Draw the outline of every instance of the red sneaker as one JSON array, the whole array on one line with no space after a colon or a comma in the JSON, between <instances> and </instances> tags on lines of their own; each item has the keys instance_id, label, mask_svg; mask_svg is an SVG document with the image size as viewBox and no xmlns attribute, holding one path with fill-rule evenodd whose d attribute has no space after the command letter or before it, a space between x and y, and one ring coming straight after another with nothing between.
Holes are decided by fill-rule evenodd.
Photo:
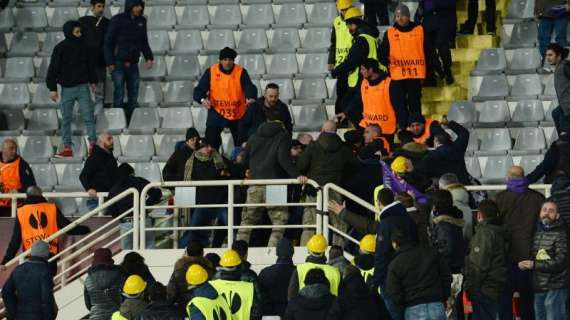
<instances>
[{"instance_id":1,"label":"red sneaker","mask_svg":"<svg viewBox=\"0 0 570 320\"><path fill-rule=\"evenodd\" d=\"M56 158L68 158L73 157L73 151L71 147L72 146L65 146L63 150L55 155Z\"/></svg>"}]
</instances>

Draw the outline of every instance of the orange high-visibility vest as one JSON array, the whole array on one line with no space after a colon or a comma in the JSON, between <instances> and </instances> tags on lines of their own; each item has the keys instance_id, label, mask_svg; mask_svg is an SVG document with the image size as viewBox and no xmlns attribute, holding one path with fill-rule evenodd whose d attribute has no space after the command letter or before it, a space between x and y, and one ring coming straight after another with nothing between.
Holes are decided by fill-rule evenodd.
<instances>
[{"instance_id":1,"label":"orange high-visibility vest","mask_svg":"<svg viewBox=\"0 0 570 320\"><path fill-rule=\"evenodd\" d=\"M388 28L388 38L390 51L389 54L389 68L390 76L393 80L412 79L425 79L426 75L426 65L424 49L424 34L422 26L418 26L407 32L402 32L394 27Z\"/></svg>"},{"instance_id":2,"label":"orange high-visibility vest","mask_svg":"<svg viewBox=\"0 0 570 320\"><path fill-rule=\"evenodd\" d=\"M44 240L59 230L57 223L57 209L55 204L50 203L29 204L25 205L19 208L17 212L17 218L20 224L23 250L27 250L32 247L33 243L38 240ZM58 239L54 239L49 244L49 252L55 255L59 251Z\"/></svg>"},{"instance_id":3,"label":"orange high-visibility vest","mask_svg":"<svg viewBox=\"0 0 570 320\"><path fill-rule=\"evenodd\" d=\"M236 64L235 64L231 73L230 74L226 74L221 71L219 64L215 64L210 67L210 81L209 98L213 109L223 117L229 120L240 120L246 111L246 101L244 91L241 85L240 79L242 74L242 67Z\"/></svg>"},{"instance_id":4,"label":"orange high-visibility vest","mask_svg":"<svg viewBox=\"0 0 570 320\"><path fill-rule=\"evenodd\" d=\"M390 144L386 138L384 137L380 137L379 139L382 143L384 148L387 152L391 152L391 148Z\"/></svg>"},{"instance_id":5,"label":"orange high-visibility vest","mask_svg":"<svg viewBox=\"0 0 570 320\"><path fill-rule=\"evenodd\" d=\"M363 108L363 119L359 122L360 127L364 128L371 124L378 124L382 129L382 133L389 135L396 133L396 115L391 102L389 89L391 80L388 76L385 80L381 81L378 85L372 86L369 84L368 80L363 79L361 86L361 93Z\"/></svg>"},{"instance_id":6,"label":"orange high-visibility vest","mask_svg":"<svg viewBox=\"0 0 570 320\"><path fill-rule=\"evenodd\" d=\"M18 190L22 187L21 183L20 174L20 165L21 159L19 156L15 161L8 163L4 163L0 162L0 182L3 186L3 190L0 191L4 193L8 193L14 190ZM4 198L0 200L0 207L11 207L11 199Z\"/></svg>"},{"instance_id":7,"label":"orange high-visibility vest","mask_svg":"<svg viewBox=\"0 0 570 320\"><path fill-rule=\"evenodd\" d=\"M413 139L414 141L415 142L421 144L425 144L427 140L431 135L431 125L433 121L432 119L426 119L426 121L424 125L424 131L422 135Z\"/></svg>"}]
</instances>

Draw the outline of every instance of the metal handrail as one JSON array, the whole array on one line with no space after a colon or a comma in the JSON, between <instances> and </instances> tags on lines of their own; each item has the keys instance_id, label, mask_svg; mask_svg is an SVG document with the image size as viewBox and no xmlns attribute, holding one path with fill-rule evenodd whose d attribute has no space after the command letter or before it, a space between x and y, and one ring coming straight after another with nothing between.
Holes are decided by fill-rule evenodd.
<instances>
[{"instance_id":1,"label":"metal handrail","mask_svg":"<svg viewBox=\"0 0 570 320\"><path fill-rule=\"evenodd\" d=\"M45 192L41 195L48 199L53 198L93 198L86 192ZM15 218L17 214L17 201L26 198L26 193L0 193L0 199L11 199L11 217ZM108 192L98 192L97 194L98 204L99 206L103 204L104 198L108 196Z\"/></svg>"},{"instance_id":2,"label":"metal handrail","mask_svg":"<svg viewBox=\"0 0 570 320\"><path fill-rule=\"evenodd\" d=\"M507 186L504 184L500 185L469 185L465 186L466 190L471 191L497 191L506 190ZM551 189L552 185L550 184L531 184L530 186L529 184L529 189L536 190L542 190L547 198L551 195Z\"/></svg>"}]
</instances>

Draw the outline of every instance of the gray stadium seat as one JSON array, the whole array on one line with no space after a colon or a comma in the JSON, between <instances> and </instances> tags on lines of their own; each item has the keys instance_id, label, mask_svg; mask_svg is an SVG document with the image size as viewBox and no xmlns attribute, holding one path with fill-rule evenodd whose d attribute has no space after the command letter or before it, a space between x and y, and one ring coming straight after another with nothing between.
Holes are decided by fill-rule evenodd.
<instances>
[{"instance_id":1,"label":"gray stadium seat","mask_svg":"<svg viewBox=\"0 0 570 320\"><path fill-rule=\"evenodd\" d=\"M147 18L147 25L149 29L170 29L176 22L176 17L177 19L176 13L173 6L152 6Z\"/></svg>"},{"instance_id":2,"label":"gray stadium seat","mask_svg":"<svg viewBox=\"0 0 570 320\"><path fill-rule=\"evenodd\" d=\"M105 108L101 113L97 114L96 119L96 128L97 132L104 132L106 131L116 135L126 128L126 119L123 108Z\"/></svg>"},{"instance_id":3,"label":"gray stadium seat","mask_svg":"<svg viewBox=\"0 0 570 320\"><path fill-rule=\"evenodd\" d=\"M60 31L56 31L54 32L50 32L46 33L46 37L41 47L41 51L37 53L40 56L47 57L51 57L52 52L54 48L57 44L65 39L64 33Z\"/></svg>"},{"instance_id":4,"label":"gray stadium seat","mask_svg":"<svg viewBox=\"0 0 570 320\"><path fill-rule=\"evenodd\" d=\"M540 99L556 99L557 97L554 84L554 75L552 74L548 75L543 78L543 83L544 91L542 95L541 94Z\"/></svg>"},{"instance_id":5,"label":"gray stadium seat","mask_svg":"<svg viewBox=\"0 0 570 320\"><path fill-rule=\"evenodd\" d=\"M37 33L31 32L16 32L12 38L10 43L10 47L8 51L8 56L34 56L37 51L39 51L39 42Z\"/></svg>"},{"instance_id":6,"label":"gray stadium seat","mask_svg":"<svg viewBox=\"0 0 570 320\"><path fill-rule=\"evenodd\" d=\"M33 61L31 57L14 57L6 59L6 68L4 76L4 81L9 81L18 82L27 81L35 75L34 65Z\"/></svg>"},{"instance_id":7,"label":"gray stadium seat","mask_svg":"<svg viewBox=\"0 0 570 320\"><path fill-rule=\"evenodd\" d=\"M538 96L542 94L542 84L540 78L538 74L523 74L516 76L513 86L511 89L511 97L529 97L533 98Z\"/></svg>"},{"instance_id":8,"label":"gray stadium seat","mask_svg":"<svg viewBox=\"0 0 570 320\"><path fill-rule=\"evenodd\" d=\"M55 197L54 202L57 206L64 216L73 216L77 215L77 204L74 198L56 198Z\"/></svg>"},{"instance_id":9,"label":"gray stadium seat","mask_svg":"<svg viewBox=\"0 0 570 320\"><path fill-rule=\"evenodd\" d=\"M523 168L525 173L527 173L527 174L531 172L541 163L545 156L541 155L535 154L533 155L523 155L521 158L519 165Z\"/></svg>"},{"instance_id":10,"label":"gray stadium seat","mask_svg":"<svg viewBox=\"0 0 570 320\"><path fill-rule=\"evenodd\" d=\"M211 25L222 26L226 26L230 27L233 26L237 26L241 24L242 20L240 7L237 5L217 5L215 11L215 12L211 20Z\"/></svg>"},{"instance_id":11,"label":"gray stadium seat","mask_svg":"<svg viewBox=\"0 0 570 320\"><path fill-rule=\"evenodd\" d=\"M185 133L187 128L195 126L194 125L191 111L189 107L173 107L171 108L167 108L163 114L161 127L158 131L159 134L181 134Z\"/></svg>"},{"instance_id":12,"label":"gray stadium seat","mask_svg":"<svg viewBox=\"0 0 570 320\"><path fill-rule=\"evenodd\" d=\"M240 53L257 52L261 52L268 47L268 42L266 33L264 29L248 29L250 28L241 30L241 36L238 45L237 49Z\"/></svg>"},{"instance_id":13,"label":"gray stadium seat","mask_svg":"<svg viewBox=\"0 0 570 320\"><path fill-rule=\"evenodd\" d=\"M146 179L151 182L160 182L162 181L162 177L160 169L156 163L147 162L145 163L136 163L134 167L134 170L136 175Z\"/></svg>"},{"instance_id":14,"label":"gray stadium seat","mask_svg":"<svg viewBox=\"0 0 570 320\"><path fill-rule=\"evenodd\" d=\"M506 19L527 19L534 18L534 1L528 0L515 0L510 2L507 11Z\"/></svg>"},{"instance_id":15,"label":"gray stadium seat","mask_svg":"<svg viewBox=\"0 0 570 320\"><path fill-rule=\"evenodd\" d=\"M22 149L22 157L28 161L32 162L36 161L41 162L48 162L49 158L53 157L53 147L49 136L45 135L39 136L28 136L23 148Z\"/></svg>"},{"instance_id":16,"label":"gray stadium seat","mask_svg":"<svg viewBox=\"0 0 570 320\"><path fill-rule=\"evenodd\" d=\"M154 56L154 63L152 68L148 69L144 66L145 62L142 58L139 62L140 78L145 79L158 79L164 77L166 74L166 64L163 56Z\"/></svg>"},{"instance_id":17,"label":"gray stadium seat","mask_svg":"<svg viewBox=\"0 0 570 320\"><path fill-rule=\"evenodd\" d=\"M148 162L155 152L153 139L151 135L132 135L127 137L127 141L124 148L123 152L123 156L119 158L119 162Z\"/></svg>"},{"instance_id":18,"label":"gray stadium seat","mask_svg":"<svg viewBox=\"0 0 570 320\"><path fill-rule=\"evenodd\" d=\"M463 124L469 124L473 123L477 121L477 112L473 103L469 101L459 101L457 102L453 102L450 107L447 116L448 120L457 122Z\"/></svg>"},{"instance_id":19,"label":"gray stadium seat","mask_svg":"<svg viewBox=\"0 0 570 320\"><path fill-rule=\"evenodd\" d=\"M511 36L508 41L504 43L504 47L509 48L534 47L537 41L538 33L536 21L526 21L518 22L514 24Z\"/></svg>"},{"instance_id":20,"label":"gray stadium seat","mask_svg":"<svg viewBox=\"0 0 570 320\"><path fill-rule=\"evenodd\" d=\"M518 101L513 114L512 121L515 122L538 122L544 120L544 111L542 103L540 100L521 100L523 101Z\"/></svg>"},{"instance_id":21,"label":"gray stadium seat","mask_svg":"<svg viewBox=\"0 0 570 320\"><path fill-rule=\"evenodd\" d=\"M181 54L196 53L203 49L203 42L201 36L200 30L178 30L173 47L169 54Z\"/></svg>"},{"instance_id":22,"label":"gray stadium seat","mask_svg":"<svg viewBox=\"0 0 570 320\"><path fill-rule=\"evenodd\" d=\"M184 104L188 104L192 103L194 86L193 86L191 81L172 81L167 84L167 88L164 97L164 103L168 105Z\"/></svg>"},{"instance_id":23,"label":"gray stadium seat","mask_svg":"<svg viewBox=\"0 0 570 320\"><path fill-rule=\"evenodd\" d=\"M310 53L306 54L302 65L300 70L302 75L325 75L328 71L327 67L328 59L328 53ZM326 96L326 91L325 94Z\"/></svg>"},{"instance_id":24,"label":"gray stadium seat","mask_svg":"<svg viewBox=\"0 0 570 320\"><path fill-rule=\"evenodd\" d=\"M83 136L72 136L72 142L73 158L54 158L50 161L53 163L71 163L69 162L77 163L82 161L87 155L87 147ZM61 142L58 148L58 152L63 150L63 146ZM73 125L72 128L73 130Z\"/></svg>"},{"instance_id":25,"label":"gray stadium seat","mask_svg":"<svg viewBox=\"0 0 570 320\"><path fill-rule=\"evenodd\" d=\"M483 173L483 181L488 182L504 182L508 170L512 167L513 163L511 156L489 156L487 160Z\"/></svg>"},{"instance_id":26,"label":"gray stadium seat","mask_svg":"<svg viewBox=\"0 0 570 320\"><path fill-rule=\"evenodd\" d=\"M30 165L32 169L36 183L44 192L48 192L52 190L54 186L58 185L58 179L56 170L54 165L50 163L38 163L36 164L32 163Z\"/></svg>"},{"instance_id":27,"label":"gray stadium seat","mask_svg":"<svg viewBox=\"0 0 570 320\"><path fill-rule=\"evenodd\" d=\"M261 54L247 54L243 55L238 55L238 63L240 64L247 70L249 75L253 77L258 76L263 76L266 72L266 68L264 56Z\"/></svg>"},{"instance_id":28,"label":"gray stadium seat","mask_svg":"<svg viewBox=\"0 0 570 320\"><path fill-rule=\"evenodd\" d=\"M59 184L55 188L56 191L78 191L83 190L83 186L81 184L79 177L83 168L83 163L69 163L64 165L63 173L59 180Z\"/></svg>"},{"instance_id":29,"label":"gray stadium seat","mask_svg":"<svg viewBox=\"0 0 570 320\"><path fill-rule=\"evenodd\" d=\"M138 100L139 104L152 106L156 106L162 102L162 90L159 82L149 81L144 81L140 84Z\"/></svg>"},{"instance_id":30,"label":"gray stadium seat","mask_svg":"<svg viewBox=\"0 0 570 320\"><path fill-rule=\"evenodd\" d=\"M513 50L512 57L509 62L507 73L512 74L535 73L537 68L541 67L541 57L539 52L537 48L521 48Z\"/></svg>"},{"instance_id":31,"label":"gray stadium seat","mask_svg":"<svg viewBox=\"0 0 570 320\"><path fill-rule=\"evenodd\" d=\"M53 134L53 131L58 130L59 126L57 111L54 109L37 109L32 111L31 117L29 118L27 128L24 132L25 135L34 135Z\"/></svg>"},{"instance_id":32,"label":"gray stadium seat","mask_svg":"<svg viewBox=\"0 0 570 320\"><path fill-rule=\"evenodd\" d=\"M295 98L294 91L294 87L293 83L291 79L280 78L278 79L273 79L266 81L262 84L263 88L269 83L271 82L276 83L279 87L280 95L280 99L283 101L287 101Z\"/></svg>"},{"instance_id":33,"label":"gray stadium seat","mask_svg":"<svg viewBox=\"0 0 570 320\"><path fill-rule=\"evenodd\" d=\"M40 63L39 68L36 69L36 77L38 80L39 78L41 82L45 81L45 79L47 75L47 71L49 67L50 59L49 57L46 57L42 58Z\"/></svg>"},{"instance_id":34,"label":"gray stadium seat","mask_svg":"<svg viewBox=\"0 0 570 320\"><path fill-rule=\"evenodd\" d=\"M152 51L155 55L163 55L171 49L170 41L168 31L164 30L150 30L147 35L149 42L150 47Z\"/></svg>"},{"instance_id":35,"label":"gray stadium seat","mask_svg":"<svg viewBox=\"0 0 570 320\"><path fill-rule=\"evenodd\" d=\"M504 122L509 121L510 117L509 109L507 103L503 99L498 101L487 101L483 102L479 111L479 116L478 123L500 123Z\"/></svg>"},{"instance_id":36,"label":"gray stadium seat","mask_svg":"<svg viewBox=\"0 0 570 320\"><path fill-rule=\"evenodd\" d=\"M1 54L5 54L8 50L8 46L6 40L6 38L2 36L1 38L0 36L0 52Z\"/></svg>"},{"instance_id":37,"label":"gray stadium seat","mask_svg":"<svg viewBox=\"0 0 570 320\"><path fill-rule=\"evenodd\" d=\"M323 122L327 120L326 110L324 106L320 105L310 105L305 106L291 106L292 115L294 120L294 131L319 131L323 123Z\"/></svg>"},{"instance_id":38,"label":"gray stadium seat","mask_svg":"<svg viewBox=\"0 0 570 320\"><path fill-rule=\"evenodd\" d=\"M207 51L213 51L217 52L225 47L229 47L231 48L235 47L235 41L234 36L232 30L224 29L219 29L209 31L207 38L205 47Z\"/></svg>"},{"instance_id":39,"label":"gray stadium seat","mask_svg":"<svg viewBox=\"0 0 570 320\"><path fill-rule=\"evenodd\" d=\"M4 10L0 11L0 32L7 32L11 30L15 25L15 19L12 10Z\"/></svg>"},{"instance_id":40,"label":"gray stadium seat","mask_svg":"<svg viewBox=\"0 0 570 320\"><path fill-rule=\"evenodd\" d=\"M0 107L6 107L19 109L23 109L26 105L30 103L30 96L27 84L25 83L5 83L0 93Z\"/></svg>"},{"instance_id":41,"label":"gray stadium seat","mask_svg":"<svg viewBox=\"0 0 570 320\"><path fill-rule=\"evenodd\" d=\"M499 74L505 71L506 65L506 59L504 49L500 48L491 48L489 49L485 49L481 51L476 67L473 71L471 75L480 75Z\"/></svg>"},{"instance_id":42,"label":"gray stadium seat","mask_svg":"<svg viewBox=\"0 0 570 320\"><path fill-rule=\"evenodd\" d=\"M493 129L487 129L479 131L478 135L481 140L480 154L504 154L511 149L511 139L509 131L507 128L495 128Z\"/></svg>"},{"instance_id":43,"label":"gray stadium seat","mask_svg":"<svg viewBox=\"0 0 570 320\"><path fill-rule=\"evenodd\" d=\"M286 3L280 6L280 11L277 20L277 25L300 25L305 23L306 19L305 4L303 3Z\"/></svg>"},{"instance_id":44,"label":"gray stadium seat","mask_svg":"<svg viewBox=\"0 0 570 320\"><path fill-rule=\"evenodd\" d=\"M477 157L466 157L465 160L467 170L472 177L476 178L480 178L481 176L481 171L480 164Z\"/></svg>"},{"instance_id":45,"label":"gray stadium seat","mask_svg":"<svg viewBox=\"0 0 570 320\"><path fill-rule=\"evenodd\" d=\"M311 13L307 22L311 25L326 26L330 26L332 21L337 15L337 9L335 3L331 2L323 2L317 3L313 6Z\"/></svg>"},{"instance_id":46,"label":"gray stadium seat","mask_svg":"<svg viewBox=\"0 0 570 320\"><path fill-rule=\"evenodd\" d=\"M175 56L169 70L167 80L192 80L197 77L201 76L200 66L198 56L192 54L188 55Z\"/></svg>"},{"instance_id":47,"label":"gray stadium seat","mask_svg":"<svg viewBox=\"0 0 570 320\"><path fill-rule=\"evenodd\" d=\"M300 41L299 37L298 30L294 28L274 28L272 36L269 43L269 50L273 52L293 52L300 47Z\"/></svg>"},{"instance_id":48,"label":"gray stadium seat","mask_svg":"<svg viewBox=\"0 0 570 320\"><path fill-rule=\"evenodd\" d=\"M194 121L194 126L197 131L201 134L204 134L206 129L207 112L208 112L206 108L202 107L191 107L192 117Z\"/></svg>"},{"instance_id":49,"label":"gray stadium seat","mask_svg":"<svg viewBox=\"0 0 570 320\"><path fill-rule=\"evenodd\" d=\"M181 17L178 22L177 28L193 28L202 29L210 23L208 10L207 6L203 5L191 5L184 7L183 13Z\"/></svg>"},{"instance_id":50,"label":"gray stadium seat","mask_svg":"<svg viewBox=\"0 0 570 320\"><path fill-rule=\"evenodd\" d=\"M502 99L509 95L509 88L508 84L507 79L504 75L488 75L483 77L481 84L478 90L477 95L473 97L473 100L481 101L485 100Z\"/></svg>"},{"instance_id":51,"label":"gray stadium seat","mask_svg":"<svg viewBox=\"0 0 570 320\"><path fill-rule=\"evenodd\" d=\"M133 113L129 126L125 133L130 134L150 134L154 133L155 129L160 127L160 118L158 112L156 108L136 108Z\"/></svg>"},{"instance_id":52,"label":"gray stadium seat","mask_svg":"<svg viewBox=\"0 0 570 320\"><path fill-rule=\"evenodd\" d=\"M516 138L514 146L514 150L534 151L538 151L546 149L546 144L543 130L540 128L522 128L519 132Z\"/></svg>"},{"instance_id":53,"label":"gray stadium seat","mask_svg":"<svg viewBox=\"0 0 570 320\"><path fill-rule=\"evenodd\" d=\"M467 149L468 152L475 152L479 150L479 139L478 134L476 130L471 130L470 132L468 144Z\"/></svg>"},{"instance_id":54,"label":"gray stadium seat","mask_svg":"<svg viewBox=\"0 0 570 320\"><path fill-rule=\"evenodd\" d=\"M301 45L303 49L308 50L320 50L326 49L330 46L331 28L308 28L305 36L301 41Z\"/></svg>"},{"instance_id":55,"label":"gray stadium seat","mask_svg":"<svg viewBox=\"0 0 570 320\"><path fill-rule=\"evenodd\" d=\"M301 81L295 97L299 100L307 100L311 101L305 103L319 103L323 100L327 98L327 92L325 83L324 79L320 78L307 78L302 80ZM301 104L301 102L297 102Z\"/></svg>"},{"instance_id":56,"label":"gray stadium seat","mask_svg":"<svg viewBox=\"0 0 570 320\"><path fill-rule=\"evenodd\" d=\"M3 131L0 131L0 136L18 136L21 130L25 129L25 121L24 116L21 110L4 109L0 111L6 118L7 130Z\"/></svg>"},{"instance_id":57,"label":"gray stadium seat","mask_svg":"<svg viewBox=\"0 0 570 320\"><path fill-rule=\"evenodd\" d=\"M269 65L268 72L268 76L272 77L275 75L279 76L292 75L298 72L298 67L295 53L281 53L272 55L271 61Z\"/></svg>"},{"instance_id":58,"label":"gray stadium seat","mask_svg":"<svg viewBox=\"0 0 570 320\"><path fill-rule=\"evenodd\" d=\"M34 94L33 95L31 103L30 108L56 108L60 105L56 102L53 102L49 97L50 92L46 85L42 83L37 86Z\"/></svg>"},{"instance_id":59,"label":"gray stadium seat","mask_svg":"<svg viewBox=\"0 0 570 320\"><path fill-rule=\"evenodd\" d=\"M217 51L216 53L210 54L206 56L206 61L205 59L204 64L201 64L201 69L204 70L209 69L212 65L220 63L219 62L219 54Z\"/></svg>"},{"instance_id":60,"label":"gray stadium seat","mask_svg":"<svg viewBox=\"0 0 570 320\"><path fill-rule=\"evenodd\" d=\"M171 155L172 155L175 150L175 146L178 141L185 141L185 135L164 135L158 147L157 155L153 157L153 161L160 162L166 162Z\"/></svg>"},{"instance_id":61,"label":"gray stadium seat","mask_svg":"<svg viewBox=\"0 0 570 320\"><path fill-rule=\"evenodd\" d=\"M23 7L17 9L16 20L18 30L19 29L32 29L38 31L48 26L48 23L45 8L46 7L41 6L37 7Z\"/></svg>"},{"instance_id":62,"label":"gray stadium seat","mask_svg":"<svg viewBox=\"0 0 570 320\"><path fill-rule=\"evenodd\" d=\"M258 4L250 5L247 11L246 15L244 19L244 24L247 26L268 26L274 23L274 18L272 6L269 2L265 4Z\"/></svg>"},{"instance_id":63,"label":"gray stadium seat","mask_svg":"<svg viewBox=\"0 0 570 320\"><path fill-rule=\"evenodd\" d=\"M70 20L78 20L79 16L77 9L77 7L55 7L51 18L49 21L49 28L59 29L58 30L62 27L64 23Z\"/></svg>"}]
</instances>

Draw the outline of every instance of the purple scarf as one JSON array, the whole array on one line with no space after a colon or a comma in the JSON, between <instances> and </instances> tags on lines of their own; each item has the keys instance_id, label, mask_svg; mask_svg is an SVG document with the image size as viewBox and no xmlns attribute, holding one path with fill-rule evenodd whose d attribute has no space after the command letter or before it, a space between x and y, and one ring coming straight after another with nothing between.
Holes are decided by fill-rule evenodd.
<instances>
[{"instance_id":1,"label":"purple scarf","mask_svg":"<svg viewBox=\"0 0 570 320\"><path fill-rule=\"evenodd\" d=\"M507 190L511 191L515 193L523 193L527 191L528 190L529 182L527 178L523 178L512 178L508 180L507 180L506 184L507 186Z\"/></svg>"},{"instance_id":2,"label":"purple scarf","mask_svg":"<svg viewBox=\"0 0 570 320\"><path fill-rule=\"evenodd\" d=\"M383 171L383 183L385 187L390 189L396 195L403 192L408 193L412 193L417 202L421 204L427 204L427 199L425 195L417 190L415 187L399 177L384 161L380 161Z\"/></svg>"}]
</instances>

